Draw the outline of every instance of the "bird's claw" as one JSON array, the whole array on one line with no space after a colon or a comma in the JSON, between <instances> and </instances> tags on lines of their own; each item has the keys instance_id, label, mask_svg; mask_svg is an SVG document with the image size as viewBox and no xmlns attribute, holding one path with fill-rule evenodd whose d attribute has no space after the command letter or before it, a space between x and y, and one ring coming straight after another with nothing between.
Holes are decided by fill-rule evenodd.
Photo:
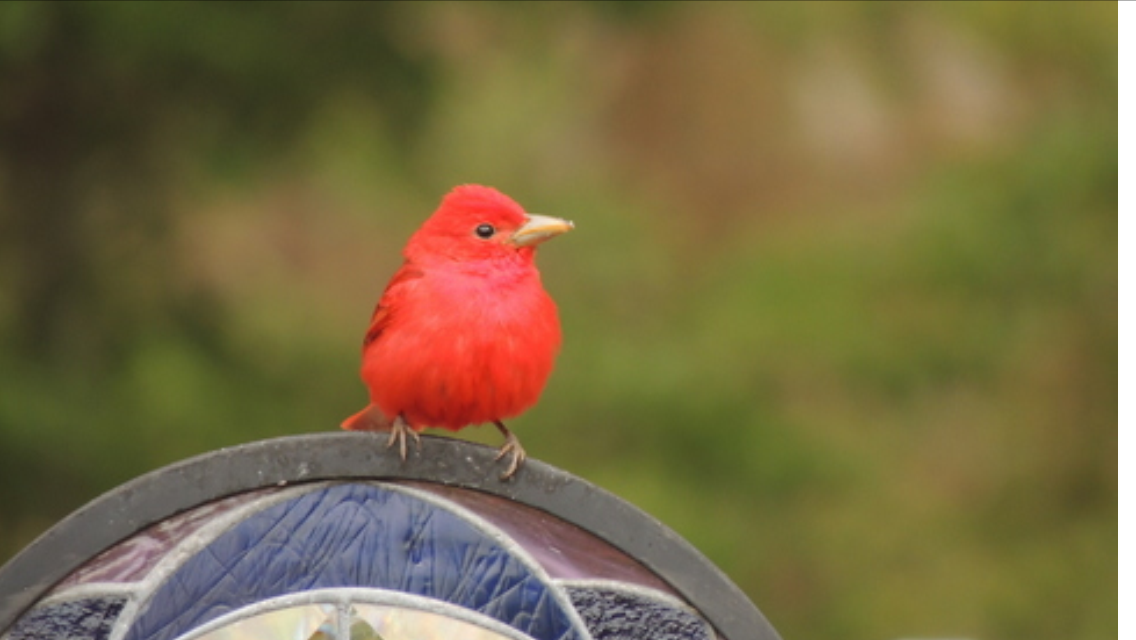
<instances>
[{"instance_id":1,"label":"bird's claw","mask_svg":"<svg viewBox=\"0 0 1136 640\"><path fill-rule=\"evenodd\" d=\"M505 472L500 476L500 480L505 481L510 479L517 471L527 458L527 454L521 445L518 438L500 422L494 422L496 426L506 438L505 442L499 450L493 461L498 461L511 452L512 456L510 463Z\"/></svg>"},{"instance_id":2,"label":"bird's claw","mask_svg":"<svg viewBox=\"0 0 1136 640\"><path fill-rule=\"evenodd\" d=\"M413 438L417 449L421 450L421 442L418 433L411 428L406 422L400 414L394 421L391 427L391 431L386 444L387 449L392 447L396 441L399 443L399 452L401 460L405 462L407 451L406 439L408 434Z\"/></svg>"}]
</instances>

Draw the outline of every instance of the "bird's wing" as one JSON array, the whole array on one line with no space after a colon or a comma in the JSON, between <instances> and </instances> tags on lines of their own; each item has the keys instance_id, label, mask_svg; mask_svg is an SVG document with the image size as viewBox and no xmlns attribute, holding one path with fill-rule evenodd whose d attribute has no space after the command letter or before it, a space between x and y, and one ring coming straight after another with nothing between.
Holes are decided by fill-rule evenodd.
<instances>
[{"instance_id":1,"label":"bird's wing","mask_svg":"<svg viewBox=\"0 0 1136 640\"><path fill-rule=\"evenodd\" d=\"M410 283L424 275L422 270L408 263L404 263L389 282L373 313L369 328L364 338L363 345L364 350L379 337L389 324L392 316L392 309L397 306L396 301L405 294L405 289Z\"/></svg>"}]
</instances>

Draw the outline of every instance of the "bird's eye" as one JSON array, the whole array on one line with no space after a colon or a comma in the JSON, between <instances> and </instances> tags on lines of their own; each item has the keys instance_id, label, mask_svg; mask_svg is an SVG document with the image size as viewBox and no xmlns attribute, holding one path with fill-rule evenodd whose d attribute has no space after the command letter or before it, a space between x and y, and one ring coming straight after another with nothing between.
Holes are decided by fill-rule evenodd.
<instances>
[{"instance_id":1,"label":"bird's eye","mask_svg":"<svg viewBox=\"0 0 1136 640\"><path fill-rule=\"evenodd\" d=\"M486 223L482 223L476 227L475 234L482 239L487 239L493 236L497 230L491 225Z\"/></svg>"}]
</instances>

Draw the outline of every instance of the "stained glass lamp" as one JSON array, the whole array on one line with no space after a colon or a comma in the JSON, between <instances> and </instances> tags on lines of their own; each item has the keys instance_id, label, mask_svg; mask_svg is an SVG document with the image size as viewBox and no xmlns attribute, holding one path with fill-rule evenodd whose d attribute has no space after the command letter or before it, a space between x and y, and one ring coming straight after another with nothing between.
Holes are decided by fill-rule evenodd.
<instances>
[{"instance_id":1,"label":"stained glass lamp","mask_svg":"<svg viewBox=\"0 0 1136 640\"><path fill-rule=\"evenodd\" d=\"M510 483L498 481L493 449L453 439L428 437L404 464L370 433L330 433L275 439L212 452L144 475L106 494L68 516L0 569L0 640L380 640L612 640L616 639L775 640L779 637L760 612L725 575L672 531L631 505L576 477L531 459Z\"/></svg>"}]
</instances>

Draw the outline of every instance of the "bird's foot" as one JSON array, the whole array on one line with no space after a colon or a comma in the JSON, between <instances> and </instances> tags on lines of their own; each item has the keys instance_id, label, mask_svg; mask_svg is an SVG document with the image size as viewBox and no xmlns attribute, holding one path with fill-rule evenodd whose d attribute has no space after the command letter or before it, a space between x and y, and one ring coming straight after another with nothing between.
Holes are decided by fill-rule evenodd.
<instances>
[{"instance_id":1,"label":"bird's foot","mask_svg":"<svg viewBox=\"0 0 1136 640\"><path fill-rule=\"evenodd\" d=\"M527 455L518 438L500 421L495 421L494 424L506 439L494 460L499 460L511 452L512 454L511 462L506 470L499 478L503 481L510 479L516 472L527 457Z\"/></svg>"},{"instance_id":2,"label":"bird's foot","mask_svg":"<svg viewBox=\"0 0 1136 640\"><path fill-rule=\"evenodd\" d=\"M396 441L399 443L399 452L401 460L405 462L407 449L406 441L408 433L413 438L417 449L421 450L421 444L419 434L410 427L401 414L392 422L391 431L386 444L387 448L392 447Z\"/></svg>"}]
</instances>

